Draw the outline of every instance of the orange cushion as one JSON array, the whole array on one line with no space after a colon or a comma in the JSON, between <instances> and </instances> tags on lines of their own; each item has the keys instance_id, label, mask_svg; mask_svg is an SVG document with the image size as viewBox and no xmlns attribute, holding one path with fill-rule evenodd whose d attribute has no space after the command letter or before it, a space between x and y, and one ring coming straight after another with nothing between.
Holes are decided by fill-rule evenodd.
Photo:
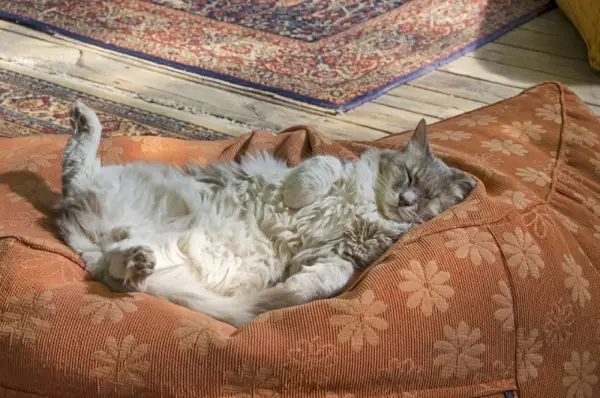
<instances>
[{"instance_id":1,"label":"orange cushion","mask_svg":"<svg viewBox=\"0 0 600 398\"><path fill-rule=\"evenodd\" d=\"M476 176L479 185L466 201L423 226L417 227L353 282L340 297L265 314L241 330L145 294L119 295L88 279L79 258L55 236L51 207L60 189L60 159L66 136L0 138L0 392L29 393L55 397L138 396L276 396L280 395L350 397L356 396L449 397L482 396L518 390L520 397L588 396L593 391L600 394L598 381L600 354L600 240L600 123L574 94L560 84L545 83L516 97L429 127L432 148L450 163ZM120 137L102 141L101 156L108 163L138 160L175 162L232 159L241 151L271 149L294 164L307 154L331 154L351 159L369 146L400 148L408 138L404 133L375 142L329 141L308 128L296 127L276 136L262 131L225 141L193 142L154 137L134 138Z\"/></svg>"}]
</instances>

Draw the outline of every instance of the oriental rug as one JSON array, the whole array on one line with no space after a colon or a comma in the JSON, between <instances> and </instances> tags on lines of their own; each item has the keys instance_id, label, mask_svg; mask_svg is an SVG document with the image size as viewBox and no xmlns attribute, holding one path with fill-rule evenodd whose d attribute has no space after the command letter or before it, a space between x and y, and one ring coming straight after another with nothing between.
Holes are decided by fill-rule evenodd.
<instances>
[{"instance_id":1,"label":"oriental rug","mask_svg":"<svg viewBox=\"0 0 600 398\"><path fill-rule=\"evenodd\" d=\"M90 106L98 115L103 126L103 134L108 137L119 136L160 136L184 139L213 140L228 138L227 135L207 130L199 126L172 118L111 101L28 76L0 69L0 137L13 137L46 134L71 134L69 112L72 102L78 99Z\"/></svg>"},{"instance_id":2,"label":"oriental rug","mask_svg":"<svg viewBox=\"0 0 600 398\"><path fill-rule=\"evenodd\" d=\"M420 75L489 41L555 5L553 0L215 0L0 0L0 17L180 69L339 111L348 110Z\"/></svg>"}]
</instances>

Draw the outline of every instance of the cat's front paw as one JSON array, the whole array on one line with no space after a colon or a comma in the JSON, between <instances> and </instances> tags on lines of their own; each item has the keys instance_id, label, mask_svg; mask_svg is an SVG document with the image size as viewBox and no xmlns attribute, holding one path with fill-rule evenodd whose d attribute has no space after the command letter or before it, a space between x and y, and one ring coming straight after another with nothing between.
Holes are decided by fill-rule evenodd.
<instances>
[{"instance_id":1,"label":"cat's front paw","mask_svg":"<svg viewBox=\"0 0 600 398\"><path fill-rule=\"evenodd\" d=\"M283 191L283 203L288 207L294 209L298 209L312 204L327 195L330 191L333 185L338 181L341 176L343 167L340 160L331 156L316 156L305 161L300 165L291 171L290 175L285 180L282 187Z\"/></svg>"},{"instance_id":2,"label":"cat's front paw","mask_svg":"<svg viewBox=\"0 0 600 398\"><path fill-rule=\"evenodd\" d=\"M131 237L131 233L129 228L127 227L117 227L112 229L110 235L113 242L118 242L122 241Z\"/></svg>"},{"instance_id":3,"label":"cat's front paw","mask_svg":"<svg viewBox=\"0 0 600 398\"><path fill-rule=\"evenodd\" d=\"M326 187L315 186L312 184L304 184L304 181L297 181L295 182L285 184L283 188L283 203L288 207L292 209L300 209L312 204L327 193Z\"/></svg>"},{"instance_id":4,"label":"cat's front paw","mask_svg":"<svg viewBox=\"0 0 600 398\"><path fill-rule=\"evenodd\" d=\"M140 285L153 272L156 265L156 258L151 248L147 246L135 246L130 249L124 258L125 262L124 282L129 285L136 286Z\"/></svg>"},{"instance_id":5,"label":"cat's front paw","mask_svg":"<svg viewBox=\"0 0 600 398\"><path fill-rule=\"evenodd\" d=\"M459 202L465 199L475 188L477 184L476 180L469 175L463 174L454 182L454 192Z\"/></svg>"},{"instance_id":6,"label":"cat's front paw","mask_svg":"<svg viewBox=\"0 0 600 398\"><path fill-rule=\"evenodd\" d=\"M382 231L388 236L395 240L399 239L403 235L409 231L414 225L413 223L398 222L391 220L382 220L382 224L380 226Z\"/></svg>"}]
</instances>

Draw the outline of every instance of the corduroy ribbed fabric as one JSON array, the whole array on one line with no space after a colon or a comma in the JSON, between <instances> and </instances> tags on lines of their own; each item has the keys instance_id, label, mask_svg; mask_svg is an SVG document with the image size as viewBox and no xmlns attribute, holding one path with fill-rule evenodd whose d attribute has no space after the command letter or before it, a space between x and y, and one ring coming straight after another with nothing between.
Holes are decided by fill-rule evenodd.
<instances>
[{"instance_id":1,"label":"corduroy ribbed fabric","mask_svg":"<svg viewBox=\"0 0 600 398\"><path fill-rule=\"evenodd\" d=\"M240 330L146 294L120 295L89 279L78 256L56 237L50 208L59 193L61 155L67 136L42 136L0 139L0 396L93 397L120 396L124 397L295 396L318 397L434 397L501 396L510 390L520 397L591 397L600 395L598 381L600 354L600 122L574 94L558 83L543 83L519 96L428 127L432 149L449 163L475 176L479 185L466 200L425 225L416 227L373 265L356 277L340 297L265 314ZM153 137L137 138L120 137L104 140L100 153L105 162L156 161L183 163L233 159L240 153L269 149L294 165L309 155L328 154L351 159L370 146L400 148L410 136L403 133L374 142L331 141L307 127L293 127L278 135L257 132L229 140L205 142Z\"/></svg>"}]
</instances>

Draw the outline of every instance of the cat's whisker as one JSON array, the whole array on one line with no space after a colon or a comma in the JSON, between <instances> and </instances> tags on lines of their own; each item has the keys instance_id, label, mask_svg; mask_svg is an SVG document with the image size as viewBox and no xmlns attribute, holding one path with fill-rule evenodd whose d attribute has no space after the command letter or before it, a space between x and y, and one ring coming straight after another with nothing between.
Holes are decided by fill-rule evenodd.
<instances>
[{"instance_id":1,"label":"cat's whisker","mask_svg":"<svg viewBox=\"0 0 600 398\"><path fill-rule=\"evenodd\" d=\"M375 190L380 192L385 190L386 189L385 184L381 179L377 178L375 181L374 186L375 186Z\"/></svg>"},{"instance_id":2,"label":"cat's whisker","mask_svg":"<svg viewBox=\"0 0 600 398\"><path fill-rule=\"evenodd\" d=\"M426 221L424 217L419 214L415 211L413 210L409 210L409 214L415 221L413 222L421 224L425 222Z\"/></svg>"}]
</instances>

